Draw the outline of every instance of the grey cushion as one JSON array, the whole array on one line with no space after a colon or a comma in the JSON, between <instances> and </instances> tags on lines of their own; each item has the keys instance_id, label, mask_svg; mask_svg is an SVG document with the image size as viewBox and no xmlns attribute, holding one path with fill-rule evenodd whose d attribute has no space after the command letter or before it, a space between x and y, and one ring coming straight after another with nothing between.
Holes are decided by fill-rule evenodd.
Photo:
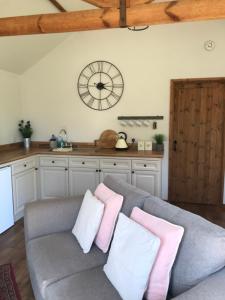
<instances>
[{"instance_id":1,"label":"grey cushion","mask_svg":"<svg viewBox=\"0 0 225 300\"><path fill-rule=\"evenodd\" d=\"M106 261L106 255L101 252L95 245L87 255L83 253L76 239L71 232L65 232L63 233L57 233L34 239L28 242L27 247L27 256L30 272L32 276L32 284L36 286L35 289L40 291L41 296L45 299L45 289L49 284L69 275L101 265L103 265Z\"/></svg>"},{"instance_id":2,"label":"grey cushion","mask_svg":"<svg viewBox=\"0 0 225 300\"><path fill-rule=\"evenodd\" d=\"M144 210L156 216L163 218L175 224L183 226L185 231L172 272L171 279L171 292L172 296L178 295L198 284L198 283L225 266L225 230L222 228L206 220L201 217L174 206L156 197L150 196L144 205Z\"/></svg>"},{"instance_id":3,"label":"grey cushion","mask_svg":"<svg viewBox=\"0 0 225 300\"><path fill-rule=\"evenodd\" d=\"M140 208L143 208L144 202L149 196L150 194L131 185L112 176L108 175L104 180L104 184L115 192L124 196L124 199L122 208L121 212L122 212L129 217L131 213L134 206L136 206Z\"/></svg>"},{"instance_id":4,"label":"grey cushion","mask_svg":"<svg viewBox=\"0 0 225 300\"><path fill-rule=\"evenodd\" d=\"M49 300L63 300L61 299L68 300L122 300L117 292L110 282L107 278L102 269L102 267L98 267L87 271L81 272L63 279L57 282L50 285L46 290L46 299Z\"/></svg>"},{"instance_id":5,"label":"grey cushion","mask_svg":"<svg viewBox=\"0 0 225 300\"><path fill-rule=\"evenodd\" d=\"M222 270L209 277L205 280L200 283L196 286L184 293L175 298L171 299L174 300L224 300L225 298L225 269Z\"/></svg>"}]
</instances>

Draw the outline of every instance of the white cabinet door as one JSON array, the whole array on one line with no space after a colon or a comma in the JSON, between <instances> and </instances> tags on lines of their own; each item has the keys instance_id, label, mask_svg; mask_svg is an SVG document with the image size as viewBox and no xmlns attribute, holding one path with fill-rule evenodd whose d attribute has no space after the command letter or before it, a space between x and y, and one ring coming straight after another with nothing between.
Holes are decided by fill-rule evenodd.
<instances>
[{"instance_id":1,"label":"white cabinet door","mask_svg":"<svg viewBox=\"0 0 225 300\"><path fill-rule=\"evenodd\" d=\"M102 169L100 173L100 181L103 182L106 176L109 175L118 179L124 181L128 183L131 183L131 171L129 170L114 170L106 169Z\"/></svg>"},{"instance_id":2,"label":"white cabinet door","mask_svg":"<svg viewBox=\"0 0 225 300\"><path fill-rule=\"evenodd\" d=\"M40 170L40 183L41 199L58 198L63 198L68 196L68 169L63 167L41 167Z\"/></svg>"},{"instance_id":3,"label":"white cabinet door","mask_svg":"<svg viewBox=\"0 0 225 300\"><path fill-rule=\"evenodd\" d=\"M132 184L137 187L146 191L155 196L161 197L160 192L161 188L160 183L160 174L159 172L143 171L133 171L132 174Z\"/></svg>"},{"instance_id":4,"label":"white cabinet door","mask_svg":"<svg viewBox=\"0 0 225 300\"><path fill-rule=\"evenodd\" d=\"M32 169L14 175L13 178L13 185L14 207L14 215L15 221L22 217L23 215L24 205L27 203L37 200L37 175L36 171L33 167Z\"/></svg>"},{"instance_id":5,"label":"white cabinet door","mask_svg":"<svg viewBox=\"0 0 225 300\"><path fill-rule=\"evenodd\" d=\"M88 189L94 192L96 188L99 183L99 173L95 169L75 168L70 168L69 175L69 188L70 196L75 196L84 195L87 190Z\"/></svg>"}]
</instances>

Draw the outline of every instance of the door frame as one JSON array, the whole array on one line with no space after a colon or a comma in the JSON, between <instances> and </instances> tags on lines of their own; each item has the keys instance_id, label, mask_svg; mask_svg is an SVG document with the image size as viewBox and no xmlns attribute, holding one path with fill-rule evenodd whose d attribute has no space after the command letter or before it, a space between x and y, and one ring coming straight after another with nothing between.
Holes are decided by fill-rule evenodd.
<instances>
[{"instance_id":1,"label":"door frame","mask_svg":"<svg viewBox=\"0 0 225 300\"><path fill-rule=\"evenodd\" d=\"M173 125L172 127L173 121L173 117L174 97L175 87L177 83L198 82L200 83L209 81L210 82L221 82L225 85L225 77L214 77L212 78L197 78L175 79L171 79L170 84L170 98L169 119L169 138L168 153L169 151L168 158L168 189L168 201L172 201L171 196L170 188L171 184L170 177L171 179L172 167L171 169L172 152L173 130ZM222 201L219 205L218 203L217 206L221 206L225 205L225 123L224 121L223 140L223 157L222 162L223 168L222 166L221 176L223 179L223 183L221 193L221 197Z\"/></svg>"}]
</instances>

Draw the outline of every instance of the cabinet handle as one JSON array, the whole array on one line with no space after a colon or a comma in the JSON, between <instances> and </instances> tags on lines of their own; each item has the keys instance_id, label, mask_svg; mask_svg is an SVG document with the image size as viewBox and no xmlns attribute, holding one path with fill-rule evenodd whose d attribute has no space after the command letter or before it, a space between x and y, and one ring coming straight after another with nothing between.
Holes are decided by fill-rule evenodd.
<instances>
[{"instance_id":1,"label":"cabinet handle","mask_svg":"<svg viewBox=\"0 0 225 300\"><path fill-rule=\"evenodd\" d=\"M98 171L101 172L101 170Z\"/></svg>"},{"instance_id":2,"label":"cabinet handle","mask_svg":"<svg viewBox=\"0 0 225 300\"><path fill-rule=\"evenodd\" d=\"M56 163L55 162L53 159L52 163Z\"/></svg>"},{"instance_id":3,"label":"cabinet handle","mask_svg":"<svg viewBox=\"0 0 225 300\"><path fill-rule=\"evenodd\" d=\"M24 164L24 167L27 167L27 164Z\"/></svg>"},{"instance_id":4,"label":"cabinet handle","mask_svg":"<svg viewBox=\"0 0 225 300\"><path fill-rule=\"evenodd\" d=\"M35 168L36 172L38 169L39 168Z\"/></svg>"},{"instance_id":5,"label":"cabinet handle","mask_svg":"<svg viewBox=\"0 0 225 300\"><path fill-rule=\"evenodd\" d=\"M82 162L83 166L85 163L86 162Z\"/></svg>"},{"instance_id":6,"label":"cabinet handle","mask_svg":"<svg viewBox=\"0 0 225 300\"><path fill-rule=\"evenodd\" d=\"M68 171L68 168L65 168L65 171Z\"/></svg>"},{"instance_id":7,"label":"cabinet handle","mask_svg":"<svg viewBox=\"0 0 225 300\"><path fill-rule=\"evenodd\" d=\"M118 164L114 163L114 167L115 166Z\"/></svg>"},{"instance_id":8,"label":"cabinet handle","mask_svg":"<svg viewBox=\"0 0 225 300\"><path fill-rule=\"evenodd\" d=\"M132 175L133 174L136 172L132 171Z\"/></svg>"},{"instance_id":9,"label":"cabinet handle","mask_svg":"<svg viewBox=\"0 0 225 300\"><path fill-rule=\"evenodd\" d=\"M144 167L147 167L146 163L145 165L144 163Z\"/></svg>"},{"instance_id":10,"label":"cabinet handle","mask_svg":"<svg viewBox=\"0 0 225 300\"><path fill-rule=\"evenodd\" d=\"M99 172L99 170L96 170L96 172Z\"/></svg>"}]
</instances>

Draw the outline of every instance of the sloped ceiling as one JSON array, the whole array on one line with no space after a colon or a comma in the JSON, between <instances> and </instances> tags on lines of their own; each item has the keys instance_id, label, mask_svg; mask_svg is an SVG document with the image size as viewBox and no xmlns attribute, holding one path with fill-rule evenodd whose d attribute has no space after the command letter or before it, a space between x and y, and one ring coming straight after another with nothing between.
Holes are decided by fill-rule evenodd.
<instances>
[{"instance_id":1,"label":"sloped ceiling","mask_svg":"<svg viewBox=\"0 0 225 300\"><path fill-rule=\"evenodd\" d=\"M3 37L0 37L0 69L1 69L18 74L21 74L37 62L49 52L53 49L70 35L68 32L64 34L38 35L32 36ZM4 17L45 13L54 13L59 11L47 0L0 0L0 17ZM58 0L68 11L86 9L94 7L79 0Z\"/></svg>"}]
</instances>

